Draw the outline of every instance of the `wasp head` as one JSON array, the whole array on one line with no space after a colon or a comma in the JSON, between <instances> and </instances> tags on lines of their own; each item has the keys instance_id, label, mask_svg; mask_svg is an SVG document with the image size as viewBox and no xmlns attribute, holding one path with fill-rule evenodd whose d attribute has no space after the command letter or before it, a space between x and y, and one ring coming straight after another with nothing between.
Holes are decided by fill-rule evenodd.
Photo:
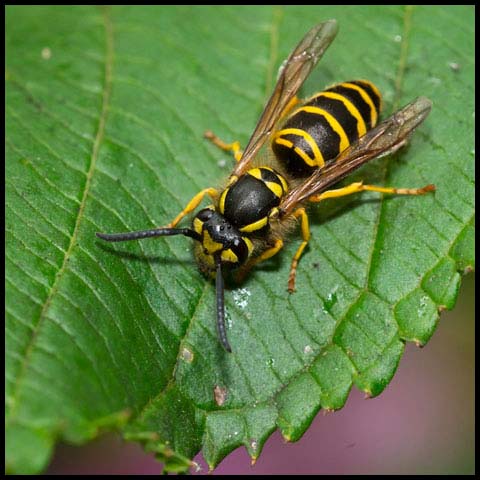
<instances>
[{"instance_id":1,"label":"wasp head","mask_svg":"<svg viewBox=\"0 0 480 480\"><path fill-rule=\"evenodd\" d=\"M229 268L236 268L245 263L252 252L253 248L253 244L249 238L242 236L241 232L222 215L211 206L199 211L193 220L193 230L200 236L200 240L195 243L195 256L201 270L208 275L214 277L217 264L216 257L223 266Z\"/></svg>"}]
</instances>

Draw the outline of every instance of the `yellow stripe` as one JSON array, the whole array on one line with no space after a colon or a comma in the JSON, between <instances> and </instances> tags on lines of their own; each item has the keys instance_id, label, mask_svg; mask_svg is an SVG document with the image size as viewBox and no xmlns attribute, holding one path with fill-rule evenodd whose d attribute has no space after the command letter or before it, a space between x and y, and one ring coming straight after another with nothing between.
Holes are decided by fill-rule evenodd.
<instances>
[{"instance_id":1,"label":"yellow stripe","mask_svg":"<svg viewBox=\"0 0 480 480\"><path fill-rule=\"evenodd\" d=\"M353 83L345 82L338 85L355 90L359 93L364 101L369 105L370 109L371 117L371 122L373 128L376 125L378 117L377 109L376 109L374 104L371 98L366 91L359 86Z\"/></svg>"},{"instance_id":2,"label":"yellow stripe","mask_svg":"<svg viewBox=\"0 0 480 480\"><path fill-rule=\"evenodd\" d=\"M280 137L274 139L274 142L285 146L289 148L292 148L294 143L289 140Z\"/></svg>"},{"instance_id":3,"label":"yellow stripe","mask_svg":"<svg viewBox=\"0 0 480 480\"><path fill-rule=\"evenodd\" d=\"M281 198L283 195L283 189L281 185L275 182L267 181L265 182L264 182L267 187L268 188L272 191L277 198Z\"/></svg>"},{"instance_id":4,"label":"yellow stripe","mask_svg":"<svg viewBox=\"0 0 480 480\"><path fill-rule=\"evenodd\" d=\"M255 178L259 179L257 180L262 180L261 172L260 168L255 168L248 170L248 172L247 173Z\"/></svg>"},{"instance_id":5,"label":"yellow stripe","mask_svg":"<svg viewBox=\"0 0 480 480\"><path fill-rule=\"evenodd\" d=\"M303 154L303 156L299 153L303 160L310 166L314 166L323 167L325 163L323 156L313 138L305 131L301 129L293 128L287 128L276 132L273 140L278 143L282 143L278 141L285 139L278 138L282 135L286 135L290 134L299 136L303 137L310 146L314 155L313 159L307 156L304 152L299 149L294 150L298 152L301 151ZM299 111L297 110L292 116Z\"/></svg>"},{"instance_id":6,"label":"yellow stripe","mask_svg":"<svg viewBox=\"0 0 480 480\"><path fill-rule=\"evenodd\" d=\"M366 132L367 128L364 120L360 113L356 107L349 99L342 95L337 93L331 92L322 92L312 98L323 97L341 101L347 109L350 114L357 120L357 132L359 137L363 136Z\"/></svg>"},{"instance_id":7,"label":"yellow stripe","mask_svg":"<svg viewBox=\"0 0 480 480\"><path fill-rule=\"evenodd\" d=\"M208 254L212 254L219 250L222 250L223 246L222 244L214 241L207 230L205 230L203 236L202 242L202 246L208 251Z\"/></svg>"},{"instance_id":8,"label":"yellow stripe","mask_svg":"<svg viewBox=\"0 0 480 480\"><path fill-rule=\"evenodd\" d=\"M286 181L281 175L277 174L277 176L279 179L281 183L283 188L283 192L286 194L288 191L288 185Z\"/></svg>"},{"instance_id":9,"label":"yellow stripe","mask_svg":"<svg viewBox=\"0 0 480 480\"><path fill-rule=\"evenodd\" d=\"M346 149L350 144L347 136L343 128L339 122L330 113L325 110L318 107L309 106L305 106L296 111L306 111L307 113L311 113L318 114L324 117L335 132L339 135L340 139L339 153Z\"/></svg>"},{"instance_id":10,"label":"yellow stripe","mask_svg":"<svg viewBox=\"0 0 480 480\"><path fill-rule=\"evenodd\" d=\"M269 167L265 166L251 169L246 173L261 181L280 199L288 190L288 186L282 176L276 173L273 169ZM281 185L275 182L265 181L262 177L262 170L266 170L272 172L280 181ZM285 141L291 144L287 145L290 149L293 144L291 142ZM220 212L223 213L223 211Z\"/></svg>"},{"instance_id":11,"label":"yellow stripe","mask_svg":"<svg viewBox=\"0 0 480 480\"><path fill-rule=\"evenodd\" d=\"M251 240L247 237L242 237L242 238L247 246L248 252L248 256L250 256L253 251L253 244Z\"/></svg>"},{"instance_id":12,"label":"yellow stripe","mask_svg":"<svg viewBox=\"0 0 480 480\"><path fill-rule=\"evenodd\" d=\"M308 156L301 148L297 147L294 148L295 153L301 157L306 164L312 167L316 167L317 165L317 163Z\"/></svg>"},{"instance_id":13,"label":"yellow stripe","mask_svg":"<svg viewBox=\"0 0 480 480\"><path fill-rule=\"evenodd\" d=\"M314 167L318 164L313 160L302 150L298 147L293 148L293 149L297 155L299 155L307 165ZM275 143L286 146L288 148L292 149L293 145L294 145L293 142L283 138L276 138L274 141Z\"/></svg>"},{"instance_id":14,"label":"yellow stripe","mask_svg":"<svg viewBox=\"0 0 480 480\"><path fill-rule=\"evenodd\" d=\"M227 187L231 187L232 185L238 181L238 176L234 175L232 175L229 179Z\"/></svg>"},{"instance_id":15,"label":"yellow stripe","mask_svg":"<svg viewBox=\"0 0 480 480\"><path fill-rule=\"evenodd\" d=\"M202 230L203 222L196 217L195 217L193 221L193 226L195 231L199 234L203 233L202 232Z\"/></svg>"},{"instance_id":16,"label":"yellow stripe","mask_svg":"<svg viewBox=\"0 0 480 480\"><path fill-rule=\"evenodd\" d=\"M225 199L229 188L226 188L222 193L220 197L219 204L219 209L221 214L223 215L224 213L225 203Z\"/></svg>"},{"instance_id":17,"label":"yellow stripe","mask_svg":"<svg viewBox=\"0 0 480 480\"><path fill-rule=\"evenodd\" d=\"M226 249L221 252L221 259L224 261L233 263L237 263L238 261L238 256L230 249Z\"/></svg>"},{"instance_id":18,"label":"yellow stripe","mask_svg":"<svg viewBox=\"0 0 480 480\"><path fill-rule=\"evenodd\" d=\"M268 217L264 217L259 220L243 227L239 229L242 232L250 232L254 231L259 230L265 226L267 226L266 225L268 221Z\"/></svg>"},{"instance_id":19,"label":"yellow stripe","mask_svg":"<svg viewBox=\"0 0 480 480\"><path fill-rule=\"evenodd\" d=\"M264 181L262 178L262 170L270 171L271 172L278 176L271 167L263 166L261 167L253 168L249 170L248 171L247 173L252 176L258 179L259 180Z\"/></svg>"},{"instance_id":20,"label":"yellow stripe","mask_svg":"<svg viewBox=\"0 0 480 480\"><path fill-rule=\"evenodd\" d=\"M378 97L379 101L379 104L378 113L381 112L382 108L382 96L376 85L371 82L367 80L360 80L360 81L369 85Z\"/></svg>"}]
</instances>

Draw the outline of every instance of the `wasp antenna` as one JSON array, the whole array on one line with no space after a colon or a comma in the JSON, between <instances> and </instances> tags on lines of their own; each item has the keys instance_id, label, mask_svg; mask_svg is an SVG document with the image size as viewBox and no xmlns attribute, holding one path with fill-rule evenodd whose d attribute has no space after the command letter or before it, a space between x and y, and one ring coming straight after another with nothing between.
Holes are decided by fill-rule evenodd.
<instances>
[{"instance_id":1,"label":"wasp antenna","mask_svg":"<svg viewBox=\"0 0 480 480\"><path fill-rule=\"evenodd\" d=\"M133 240L138 240L146 238L162 236L181 235L187 236L193 238L194 240L201 241L201 236L193 230L186 228L157 228L157 229L120 233L108 234L96 232L97 237L103 240L111 242L117 242Z\"/></svg>"},{"instance_id":2,"label":"wasp antenna","mask_svg":"<svg viewBox=\"0 0 480 480\"><path fill-rule=\"evenodd\" d=\"M215 258L216 266L216 290L217 324L217 328L220 341L225 350L231 353L232 351L227 339L225 324L225 316L224 293L224 281L222 271L222 265L220 256L216 254Z\"/></svg>"}]
</instances>

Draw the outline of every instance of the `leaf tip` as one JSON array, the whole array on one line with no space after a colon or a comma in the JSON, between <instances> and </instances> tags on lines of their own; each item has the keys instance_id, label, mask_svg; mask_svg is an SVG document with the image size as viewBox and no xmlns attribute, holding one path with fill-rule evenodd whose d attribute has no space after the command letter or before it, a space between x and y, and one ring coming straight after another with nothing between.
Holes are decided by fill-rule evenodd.
<instances>
[{"instance_id":1,"label":"leaf tip","mask_svg":"<svg viewBox=\"0 0 480 480\"><path fill-rule=\"evenodd\" d=\"M196 462L192 460L190 460L190 468L192 468L196 474L202 470L202 467Z\"/></svg>"},{"instance_id":2,"label":"leaf tip","mask_svg":"<svg viewBox=\"0 0 480 480\"><path fill-rule=\"evenodd\" d=\"M371 390L367 388L367 389L364 390L365 396L364 394L364 399L370 399L374 396L373 395Z\"/></svg>"},{"instance_id":3,"label":"leaf tip","mask_svg":"<svg viewBox=\"0 0 480 480\"><path fill-rule=\"evenodd\" d=\"M251 466L254 466L257 460L258 456L258 449L259 445L257 440L252 439L249 443L249 448L247 448L247 450L250 456L251 460Z\"/></svg>"}]
</instances>

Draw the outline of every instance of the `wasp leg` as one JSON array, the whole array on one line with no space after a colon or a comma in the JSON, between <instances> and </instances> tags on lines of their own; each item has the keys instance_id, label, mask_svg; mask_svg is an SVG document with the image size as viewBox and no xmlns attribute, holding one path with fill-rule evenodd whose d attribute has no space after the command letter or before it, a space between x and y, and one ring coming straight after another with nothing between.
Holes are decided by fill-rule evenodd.
<instances>
[{"instance_id":1,"label":"wasp leg","mask_svg":"<svg viewBox=\"0 0 480 480\"><path fill-rule=\"evenodd\" d=\"M364 185L363 182L355 182L347 186L338 189L328 190L320 194L309 197L307 201L314 202L319 202L328 198L334 198L348 195L364 191L373 191L383 193L405 195L422 195L435 190L435 186L431 184L425 186L421 188L410 189L404 188L396 188L382 187L371 185Z\"/></svg>"},{"instance_id":2,"label":"wasp leg","mask_svg":"<svg viewBox=\"0 0 480 480\"><path fill-rule=\"evenodd\" d=\"M296 218L300 217L301 219L302 242L294 256L292 260L291 267L288 280L288 291L292 294L295 290L295 284L296 272L299 260L310 238L310 234L308 218L305 209L302 207L296 210L292 215Z\"/></svg>"},{"instance_id":3,"label":"wasp leg","mask_svg":"<svg viewBox=\"0 0 480 480\"><path fill-rule=\"evenodd\" d=\"M250 270L253 266L275 255L282 248L284 244L281 239L276 239L273 246L264 251L261 255L250 260L238 269L235 278L238 283L242 282L246 275Z\"/></svg>"},{"instance_id":4,"label":"wasp leg","mask_svg":"<svg viewBox=\"0 0 480 480\"><path fill-rule=\"evenodd\" d=\"M209 140L215 145L219 148L225 151L232 151L235 159L237 162L241 160L243 153L241 149L240 144L237 140L233 142L228 144L224 142L212 132L209 130L204 133L204 137Z\"/></svg>"},{"instance_id":5,"label":"wasp leg","mask_svg":"<svg viewBox=\"0 0 480 480\"><path fill-rule=\"evenodd\" d=\"M243 152L238 141L235 141L231 143L227 143L223 141L211 131L207 130L204 134L204 137L209 140L215 145L219 148L225 151L232 151L235 159L238 162L242 159ZM287 115L299 101L298 97L294 96L289 102L281 113L279 118L282 119L287 116Z\"/></svg>"},{"instance_id":6,"label":"wasp leg","mask_svg":"<svg viewBox=\"0 0 480 480\"><path fill-rule=\"evenodd\" d=\"M195 210L202 200L205 195L209 195L214 202L219 197L219 193L216 189L212 188L206 188L195 195L181 212L177 216L173 221L166 226L166 228L172 228L176 226L180 221L184 217L188 214Z\"/></svg>"}]
</instances>

